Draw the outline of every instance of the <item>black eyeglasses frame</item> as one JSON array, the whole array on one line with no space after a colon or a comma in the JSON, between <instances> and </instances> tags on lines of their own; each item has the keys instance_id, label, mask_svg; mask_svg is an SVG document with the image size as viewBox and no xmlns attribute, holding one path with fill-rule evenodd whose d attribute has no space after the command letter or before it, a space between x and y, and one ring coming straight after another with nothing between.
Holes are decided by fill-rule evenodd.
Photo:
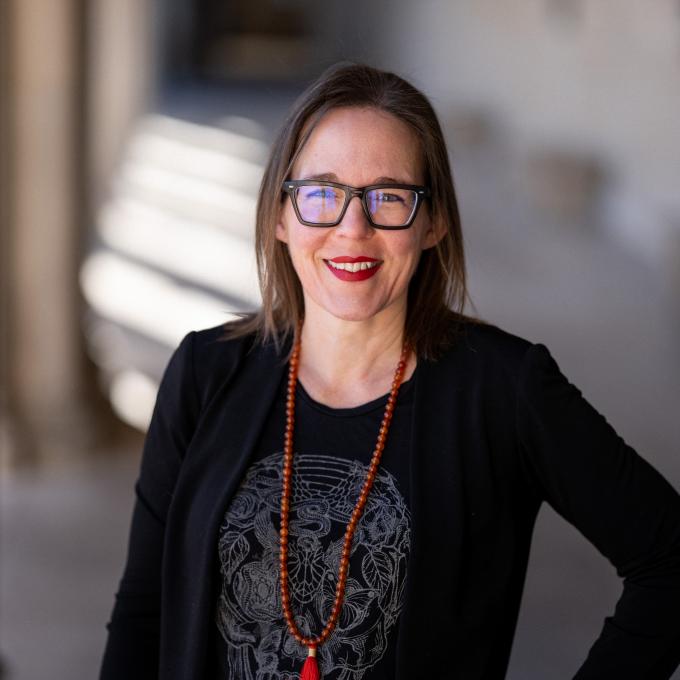
<instances>
[{"instance_id":1,"label":"black eyeglasses frame","mask_svg":"<svg viewBox=\"0 0 680 680\"><path fill-rule=\"evenodd\" d=\"M401 230L408 229L413 223L423 199L430 197L430 190L425 186L394 183L383 183L370 185L363 187L354 187L330 181L310 180L285 180L282 184L282 191L290 196L292 205L299 222L305 226L326 228L336 226L341 222L352 198L359 197L365 214L372 227L387 230ZM338 218L332 222L324 223L310 222L303 219L298 208L295 193L297 188L303 186L329 186L343 190L345 194L345 201ZM409 189L415 192L416 200L410 216L406 223L396 226L388 226L376 224L372 218L366 200L367 192L377 189Z\"/></svg>"}]
</instances>

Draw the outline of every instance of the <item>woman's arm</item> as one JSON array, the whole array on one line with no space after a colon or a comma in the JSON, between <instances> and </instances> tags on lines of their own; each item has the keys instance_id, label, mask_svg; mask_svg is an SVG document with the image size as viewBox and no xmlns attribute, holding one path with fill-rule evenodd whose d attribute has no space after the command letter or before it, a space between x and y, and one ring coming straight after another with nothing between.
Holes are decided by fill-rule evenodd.
<instances>
[{"instance_id":1,"label":"woman's arm","mask_svg":"<svg viewBox=\"0 0 680 680\"><path fill-rule=\"evenodd\" d=\"M602 630L574 680L601 680L606 677L621 680L667 680L680 662L680 497L665 479L627 444L564 376L545 346L537 344L527 350L520 376L517 407L517 425L523 464L533 487L559 513L582 532L612 563L623 580L623 591L612 616L606 616Z\"/></svg>"},{"instance_id":2,"label":"woman's arm","mask_svg":"<svg viewBox=\"0 0 680 680\"><path fill-rule=\"evenodd\" d=\"M139 477L135 486L135 500L125 568L116 597L108 629L108 638L101 669L100 680L147 680L158 676L161 599L161 572L166 516L181 463L196 426L199 410L199 405L193 371L193 333L189 333L183 340L172 356L165 370L160 386L151 422L145 440Z\"/></svg>"}]
</instances>

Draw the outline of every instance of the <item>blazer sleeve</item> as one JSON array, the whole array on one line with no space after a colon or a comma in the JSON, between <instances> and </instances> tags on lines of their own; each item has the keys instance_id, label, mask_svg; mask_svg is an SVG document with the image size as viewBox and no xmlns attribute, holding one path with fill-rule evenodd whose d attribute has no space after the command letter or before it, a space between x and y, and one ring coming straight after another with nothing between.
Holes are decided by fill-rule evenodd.
<instances>
[{"instance_id":1,"label":"blazer sleeve","mask_svg":"<svg viewBox=\"0 0 680 680\"><path fill-rule=\"evenodd\" d=\"M567 380L544 344L534 344L526 351L520 373L516 413L520 453L532 486L554 509L577 528L613 564L623 581L623 590L612 615L605 618L603 628L573 680L599 680L603 678L659 680L668 679L680 662L680 497L664 477L624 441L604 418L584 398L579 390Z\"/></svg>"},{"instance_id":2,"label":"blazer sleeve","mask_svg":"<svg viewBox=\"0 0 680 680\"><path fill-rule=\"evenodd\" d=\"M161 602L161 571L166 519L175 484L184 455L194 432L199 412L199 401L195 384L192 362L194 332L190 333L182 341L171 357L162 377L150 425L145 438L139 475L135 485L135 496L126 563L116 596L111 618L107 625L108 635L100 672L100 680L147 680L158 676Z\"/></svg>"}]
</instances>

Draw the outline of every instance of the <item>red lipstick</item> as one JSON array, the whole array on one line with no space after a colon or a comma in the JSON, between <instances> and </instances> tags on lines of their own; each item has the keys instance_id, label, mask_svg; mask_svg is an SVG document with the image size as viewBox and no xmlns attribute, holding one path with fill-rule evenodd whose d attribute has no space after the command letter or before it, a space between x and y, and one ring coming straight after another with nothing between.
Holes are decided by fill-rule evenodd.
<instances>
[{"instance_id":1,"label":"red lipstick","mask_svg":"<svg viewBox=\"0 0 680 680\"><path fill-rule=\"evenodd\" d=\"M339 279L345 281L362 281L372 277L378 270L383 262L374 258L363 256L355 257L343 256L339 256L324 261L329 270ZM347 265L356 265L362 263L368 263L370 266L353 271L353 267ZM344 265L341 269L332 265Z\"/></svg>"}]
</instances>

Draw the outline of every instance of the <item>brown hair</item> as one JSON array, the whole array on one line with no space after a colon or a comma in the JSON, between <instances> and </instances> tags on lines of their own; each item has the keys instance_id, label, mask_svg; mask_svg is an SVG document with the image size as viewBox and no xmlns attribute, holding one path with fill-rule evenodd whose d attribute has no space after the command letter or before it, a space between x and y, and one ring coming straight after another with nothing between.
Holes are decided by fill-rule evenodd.
<instances>
[{"instance_id":1,"label":"brown hair","mask_svg":"<svg viewBox=\"0 0 680 680\"><path fill-rule=\"evenodd\" d=\"M391 114L408 125L417 134L423 153L425 185L432 191L429 206L431 221L446 224L446 232L437 245L424 251L409 285L405 338L421 358L435 358L451 343L461 320L466 319L463 310L468 299L463 239L458 208L445 141L436 114L426 97L416 88L396 74L360 64L343 62L330 67L298 98L276 139L260 186L256 216L256 254L262 301L261 309L226 325L225 339L255 332L259 342L274 341L278 347L285 338L295 335L297 326L305 315L302 287L292 264L286 245L277 239L275 233L282 202L281 183L287 179L297 157L318 122L329 110L341 107L370 107Z\"/></svg>"}]
</instances>

